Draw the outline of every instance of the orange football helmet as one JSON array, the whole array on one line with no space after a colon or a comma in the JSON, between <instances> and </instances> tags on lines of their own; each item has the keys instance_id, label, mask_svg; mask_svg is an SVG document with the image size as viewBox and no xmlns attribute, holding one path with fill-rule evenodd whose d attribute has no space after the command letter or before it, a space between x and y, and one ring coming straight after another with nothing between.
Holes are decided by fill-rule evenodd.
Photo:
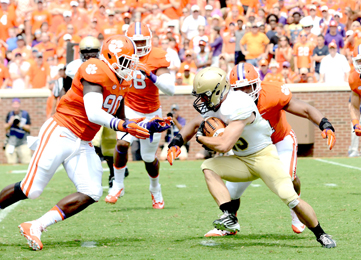
<instances>
[{"instance_id":1,"label":"orange football helmet","mask_svg":"<svg viewBox=\"0 0 361 260\"><path fill-rule=\"evenodd\" d=\"M106 39L103 43L100 56L100 59L106 63L109 67L119 78L129 81L133 79L133 73L136 69L139 61L139 57L135 54L136 46L134 42L128 37L123 35L115 35Z\"/></svg>"},{"instance_id":2,"label":"orange football helmet","mask_svg":"<svg viewBox=\"0 0 361 260\"><path fill-rule=\"evenodd\" d=\"M234 90L242 90L241 88L252 86L252 91L248 93L247 94L252 97L254 101L258 99L259 93L261 89L261 82L258 71L257 70L254 66L248 63L239 63L239 64L235 66L232 70L230 74L230 78L229 78L231 86Z\"/></svg>"},{"instance_id":3,"label":"orange football helmet","mask_svg":"<svg viewBox=\"0 0 361 260\"><path fill-rule=\"evenodd\" d=\"M140 22L135 22L130 24L126 32L125 31L125 35L132 39L135 43L137 47L137 55L141 57L146 55L151 51L152 45L152 33L151 31L147 25ZM144 42L139 42L142 41Z\"/></svg>"},{"instance_id":4,"label":"orange football helmet","mask_svg":"<svg viewBox=\"0 0 361 260\"><path fill-rule=\"evenodd\" d=\"M354 49L353 55L352 59L355 70L360 74L361 74L361 44L359 45L355 48Z\"/></svg>"}]
</instances>

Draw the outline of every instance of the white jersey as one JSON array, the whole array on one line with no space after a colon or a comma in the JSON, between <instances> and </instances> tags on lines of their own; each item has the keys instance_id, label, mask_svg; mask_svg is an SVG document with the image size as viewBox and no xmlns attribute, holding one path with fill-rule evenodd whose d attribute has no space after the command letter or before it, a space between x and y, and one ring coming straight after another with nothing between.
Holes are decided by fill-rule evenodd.
<instances>
[{"instance_id":1,"label":"white jersey","mask_svg":"<svg viewBox=\"0 0 361 260\"><path fill-rule=\"evenodd\" d=\"M246 125L239 139L232 149L235 155L242 156L246 156L257 152L272 144L271 136L272 132L270 125L266 120L262 118L252 98L247 94L241 91L236 91L230 90L226 98L221 105L218 112L210 111L203 115L204 118L211 117L217 117L227 124L233 121L247 119L255 112L256 117L253 123Z\"/></svg>"},{"instance_id":2,"label":"white jersey","mask_svg":"<svg viewBox=\"0 0 361 260\"><path fill-rule=\"evenodd\" d=\"M74 77L80 66L82 65L83 61L80 59L76 59L78 60L75 60L69 63L66 67L66 69L65 74L73 79L74 79Z\"/></svg>"}]
</instances>

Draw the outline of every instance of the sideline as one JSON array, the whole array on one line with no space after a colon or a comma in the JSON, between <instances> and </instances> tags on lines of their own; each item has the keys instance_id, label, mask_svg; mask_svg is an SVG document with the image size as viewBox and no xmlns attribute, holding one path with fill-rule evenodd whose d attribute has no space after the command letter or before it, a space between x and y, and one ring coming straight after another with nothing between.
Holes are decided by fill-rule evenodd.
<instances>
[{"instance_id":1,"label":"sideline","mask_svg":"<svg viewBox=\"0 0 361 260\"><path fill-rule=\"evenodd\" d=\"M0 221L1 223L3 219L4 220L7 215L18 206L21 202L22 201L19 201L17 202L12 205L8 207L3 210L0 210Z\"/></svg>"},{"instance_id":2,"label":"sideline","mask_svg":"<svg viewBox=\"0 0 361 260\"><path fill-rule=\"evenodd\" d=\"M348 168L357 170L361 171L361 168L359 167L351 166L346 164L336 163L338 162L329 161L321 159L314 159L314 160L326 163L335 165Z\"/></svg>"}]
</instances>

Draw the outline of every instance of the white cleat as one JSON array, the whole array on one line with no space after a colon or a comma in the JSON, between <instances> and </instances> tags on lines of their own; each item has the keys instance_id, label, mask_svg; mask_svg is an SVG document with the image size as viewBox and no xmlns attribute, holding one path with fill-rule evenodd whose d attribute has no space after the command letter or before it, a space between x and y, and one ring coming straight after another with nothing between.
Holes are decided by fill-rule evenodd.
<instances>
[{"instance_id":1,"label":"white cleat","mask_svg":"<svg viewBox=\"0 0 361 260\"><path fill-rule=\"evenodd\" d=\"M215 228L211 230L204 235L206 237L218 237L232 235L236 235L237 233L237 231L233 232L228 231L224 230L219 230Z\"/></svg>"},{"instance_id":2,"label":"white cleat","mask_svg":"<svg viewBox=\"0 0 361 260\"><path fill-rule=\"evenodd\" d=\"M292 223L292 228L295 233L299 234L303 232L306 227L299 219L294 211L291 208L290 213L291 211Z\"/></svg>"},{"instance_id":3,"label":"white cleat","mask_svg":"<svg viewBox=\"0 0 361 260\"><path fill-rule=\"evenodd\" d=\"M43 245L40 238L43 231L46 231L39 222L35 220L36 221L25 222L21 224L18 226L20 230L21 235L25 237L30 248L31 248L36 251L41 250L42 250L43 246Z\"/></svg>"},{"instance_id":4,"label":"white cleat","mask_svg":"<svg viewBox=\"0 0 361 260\"><path fill-rule=\"evenodd\" d=\"M120 197L124 196L124 184L120 184L114 181L113 180L113 185L111 189L110 188L107 197L106 195L105 202L108 203L115 204Z\"/></svg>"},{"instance_id":5,"label":"white cleat","mask_svg":"<svg viewBox=\"0 0 361 260\"><path fill-rule=\"evenodd\" d=\"M150 186L149 190L151 194L152 200L153 205L152 205L154 209L163 209L164 207L164 201L162 195L161 189L161 185L159 184L160 185L156 188L153 188Z\"/></svg>"}]
</instances>

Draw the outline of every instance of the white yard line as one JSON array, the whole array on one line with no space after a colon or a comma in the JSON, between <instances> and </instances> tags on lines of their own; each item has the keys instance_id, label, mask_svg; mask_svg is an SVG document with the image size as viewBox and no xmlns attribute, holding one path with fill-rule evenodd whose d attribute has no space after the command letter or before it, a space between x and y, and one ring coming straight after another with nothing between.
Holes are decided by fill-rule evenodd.
<instances>
[{"instance_id":1,"label":"white yard line","mask_svg":"<svg viewBox=\"0 0 361 260\"><path fill-rule=\"evenodd\" d=\"M359 170L361 171L361 168L359 167L351 166L346 164L336 163L338 162L329 161L321 159L316 159L314 160L322 162L335 165L348 168L352 169Z\"/></svg>"},{"instance_id":2,"label":"white yard line","mask_svg":"<svg viewBox=\"0 0 361 260\"><path fill-rule=\"evenodd\" d=\"M6 216L22 202L20 201L19 201L14 204L8 207L3 210L0 210L0 222L5 219Z\"/></svg>"}]
</instances>

